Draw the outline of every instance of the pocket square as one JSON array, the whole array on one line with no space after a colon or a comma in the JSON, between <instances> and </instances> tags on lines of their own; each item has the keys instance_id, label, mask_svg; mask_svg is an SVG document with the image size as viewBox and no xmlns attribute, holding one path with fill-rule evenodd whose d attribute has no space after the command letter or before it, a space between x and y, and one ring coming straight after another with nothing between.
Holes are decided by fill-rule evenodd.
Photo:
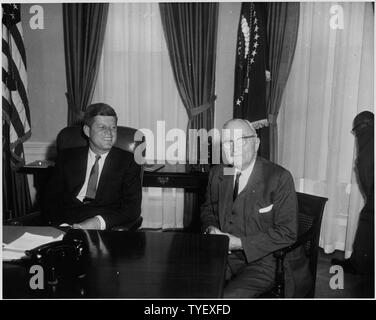
<instances>
[{"instance_id":1,"label":"pocket square","mask_svg":"<svg viewBox=\"0 0 376 320\"><path fill-rule=\"evenodd\" d=\"M273 204L270 204L272 205L262 208L259 209L259 213L266 213L272 210L273 206Z\"/></svg>"}]
</instances>

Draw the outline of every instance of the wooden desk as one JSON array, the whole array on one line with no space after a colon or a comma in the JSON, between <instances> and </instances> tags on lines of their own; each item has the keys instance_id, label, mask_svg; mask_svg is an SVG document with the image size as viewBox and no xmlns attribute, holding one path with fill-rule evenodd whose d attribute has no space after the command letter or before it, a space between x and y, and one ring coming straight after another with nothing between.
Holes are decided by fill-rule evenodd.
<instances>
[{"instance_id":1,"label":"wooden desk","mask_svg":"<svg viewBox=\"0 0 376 320\"><path fill-rule=\"evenodd\" d=\"M28 175L32 175L33 177L33 186L35 190L35 203L34 201L33 211L40 210L40 204L42 191L52 173L54 163L50 161L46 164L48 165L38 166L28 166L26 165L18 169L18 172L21 173Z\"/></svg>"},{"instance_id":2,"label":"wooden desk","mask_svg":"<svg viewBox=\"0 0 376 320\"><path fill-rule=\"evenodd\" d=\"M198 192L205 189L208 181L208 172L204 172L193 169L193 166L187 166L183 164L179 164L173 165L169 164L165 164L165 166L157 171L153 172L148 171L144 170L143 186L146 187L178 188L184 188L185 190L189 190Z\"/></svg>"},{"instance_id":3,"label":"wooden desk","mask_svg":"<svg viewBox=\"0 0 376 320\"><path fill-rule=\"evenodd\" d=\"M89 249L86 276L81 280L65 286L61 282L54 288L47 284L45 290L32 290L27 287L31 276L27 268L3 262L3 298L153 298L217 298L222 296L225 278L225 271L227 256L228 238L224 236L196 235L187 233L165 232L126 232L69 230L68 235L86 239ZM4 241L8 241L14 235L31 229L26 227L4 227ZM43 235L45 228L33 228Z\"/></svg>"},{"instance_id":4,"label":"wooden desk","mask_svg":"<svg viewBox=\"0 0 376 320\"><path fill-rule=\"evenodd\" d=\"M143 183L144 187L180 188L196 191L206 188L208 177L208 172L199 171L194 169L196 166L187 166L183 164L165 164L164 167L155 172L144 170ZM37 183L45 182L50 174L53 167L53 163L51 160L46 166L24 166L19 169L19 172L26 174L32 174L38 179Z\"/></svg>"},{"instance_id":5,"label":"wooden desk","mask_svg":"<svg viewBox=\"0 0 376 320\"><path fill-rule=\"evenodd\" d=\"M206 189L208 181L208 172L199 171L197 166L189 166L182 164L170 165L172 164L166 164L163 168L155 172L144 171L143 184L144 187L175 188L183 188L185 191L184 223L184 228L189 231L196 232L200 230L200 220L199 213L201 204L204 202L205 198Z\"/></svg>"}]
</instances>

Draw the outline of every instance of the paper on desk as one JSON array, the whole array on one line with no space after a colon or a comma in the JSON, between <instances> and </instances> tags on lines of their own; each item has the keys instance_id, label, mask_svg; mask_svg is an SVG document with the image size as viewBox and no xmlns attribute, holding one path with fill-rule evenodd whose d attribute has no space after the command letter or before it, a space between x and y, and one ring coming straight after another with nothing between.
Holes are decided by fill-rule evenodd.
<instances>
[{"instance_id":1,"label":"paper on desk","mask_svg":"<svg viewBox=\"0 0 376 320\"><path fill-rule=\"evenodd\" d=\"M57 237L47 236L43 236L29 233L25 232L22 236L13 241L8 244L3 244L3 261L8 261L12 260L19 259L25 256L25 251L30 250L37 247L51 242L58 241L63 239L64 233Z\"/></svg>"},{"instance_id":2,"label":"paper on desk","mask_svg":"<svg viewBox=\"0 0 376 320\"><path fill-rule=\"evenodd\" d=\"M7 261L18 260L25 256L25 255L24 251L22 251L7 249L3 248L3 254L2 252L3 257L3 261Z\"/></svg>"}]
</instances>

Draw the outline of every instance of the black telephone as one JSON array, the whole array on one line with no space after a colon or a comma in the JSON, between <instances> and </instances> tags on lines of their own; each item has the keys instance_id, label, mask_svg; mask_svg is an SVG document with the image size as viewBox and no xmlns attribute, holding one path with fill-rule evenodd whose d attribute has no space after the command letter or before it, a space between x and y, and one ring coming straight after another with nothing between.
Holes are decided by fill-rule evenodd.
<instances>
[{"instance_id":1,"label":"black telephone","mask_svg":"<svg viewBox=\"0 0 376 320\"><path fill-rule=\"evenodd\" d=\"M60 278L70 278L75 277L81 278L85 276L86 272L85 264L87 253L87 247L83 240L64 237L63 240L52 242L35 248L31 250L25 251L26 257L31 264L40 264L44 269L49 284L56 284Z\"/></svg>"}]
</instances>

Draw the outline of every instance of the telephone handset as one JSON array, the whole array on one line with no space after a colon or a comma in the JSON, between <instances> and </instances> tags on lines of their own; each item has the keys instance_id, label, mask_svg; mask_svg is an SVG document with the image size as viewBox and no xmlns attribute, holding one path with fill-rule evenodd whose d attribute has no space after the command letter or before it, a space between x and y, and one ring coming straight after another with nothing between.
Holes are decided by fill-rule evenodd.
<instances>
[{"instance_id":1,"label":"telephone handset","mask_svg":"<svg viewBox=\"0 0 376 320\"><path fill-rule=\"evenodd\" d=\"M87 247L83 240L64 237L63 240L53 242L34 248L35 249L25 251L26 257L29 258L31 263L41 265L44 269L47 279L50 284L56 284L60 278L75 277L83 278L86 273L85 263L87 254Z\"/></svg>"},{"instance_id":2,"label":"telephone handset","mask_svg":"<svg viewBox=\"0 0 376 320\"><path fill-rule=\"evenodd\" d=\"M78 257L82 255L84 248L83 241L75 239L69 239L69 241L63 238L63 240L51 242L37 247L33 249L25 251L26 256L36 260L45 259L46 255L53 254L59 254L62 256L73 255Z\"/></svg>"}]
</instances>

